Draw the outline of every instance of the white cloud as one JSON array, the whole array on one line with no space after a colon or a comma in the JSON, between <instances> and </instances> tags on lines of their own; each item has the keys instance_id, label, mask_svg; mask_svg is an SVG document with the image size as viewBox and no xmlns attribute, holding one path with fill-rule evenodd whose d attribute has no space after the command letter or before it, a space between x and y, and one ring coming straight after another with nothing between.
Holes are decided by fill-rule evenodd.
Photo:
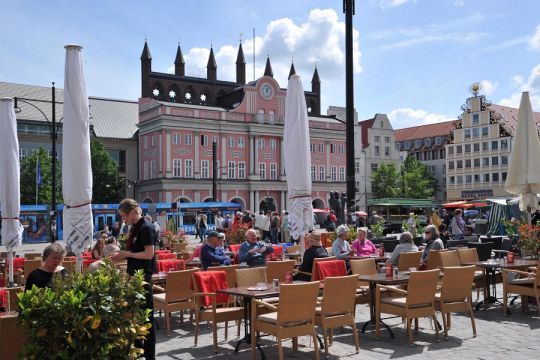
<instances>
[{"instance_id":1,"label":"white cloud","mask_svg":"<svg viewBox=\"0 0 540 360\"><path fill-rule=\"evenodd\" d=\"M427 111L420 109L403 108L399 108L391 111L388 115L388 117L394 129L399 129L428 124L432 124L452 120L455 118L451 118L445 115L440 114L428 113Z\"/></svg>"},{"instance_id":2,"label":"white cloud","mask_svg":"<svg viewBox=\"0 0 540 360\"><path fill-rule=\"evenodd\" d=\"M330 104L338 104L343 103L345 88L345 75L343 70L345 66L345 24L339 20L338 14L332 9L315 9L310 12L307 20L299 25L289 18L282 18L272 21L267 25L265 33L255 38L255 79L263 75L267 56L269 56L275 78L282 88L286 88L290 66L293 58L296 71L303 79L304 90L311 90L311 79L316 65L322 84L322 98L321 113ZM236 61L238 44L213 48L218 68L217 74L219 80L236 81ZM206 77L206 68L210 49L194 48L185 52L186 76ZM253 39L244 39L242 44L246 60L246 79L249 83L253 79ZM358 74L363 70L360 62L361 54L359 47L359 31L353 30L353 54L354 72ZM174 73L174 65L167 70ZM340 89L333 92L329 89Z\"/></svg>"},{"instance_id":3,"label":"white cloud","mask_svg":"<svg viewBox=\"0 0 540 360\"><path fill-rule=\"evenodd\" d=\"M487 96L491 95L496 89L498 85L498 82L492 83L491 81L487 80L482 80L480 83L482 88L481 91L481 92Z\"/></svg>"},{"instance_id":4,"label":"white cloud","mask_svg":"<svg viewBox=\"0 0 540 360\"><path fill-rule=\"evenodd\" d=\"M539 24L536 28L535 32L531 38L529 39L528 43L531 48L536 50L540 50L540 26Z\"/></svg>"},{"instance_id":5,"label":"white cloud","mask_svg":"<svg viewBox=\"0 0 540 360\"><path fill-rule=\"evenodd\" d=\"M455 0L453 4L455 5L453 6L459 7L463 7L465 5L465 1L463 0Z\"/></svg>"},{"instance_id":6,"label":"white cloud","mask_svg":"<svg viewBox=\"0 0 540 360\"><path fill-rule=\"evenodd\" d=\"M383 9L389 8L396 7L403 5L410 2L415 2L415 0L374 0L374 3Z\"/></svg>"},{"instance_id":7,"label":"white cloud","mask_svg":"<svg viewBox=\"0 0 540 360\"><path fill-rule=\"evenodd\" d=\"M522 85L524 81L524 80L523 76L519 75L514 75L516 76L512 76L511 80L514 87L518 87Z\"/></svg>"},{"instance_id":8,"label":"white cloud","mask_svg":"<svg viewBox=\"0 0 540 360\"><path fill-rule=\"evenodd\" d=\"M521 81L519 84L518 92L513 93L509 97L501 99L499 102L500 105L518 108L520 103L521 93L528 90L533 110L540 111L540 64L537 64L531 71L526 81L524 81L523 77L519 75L514 76L513 78Z\"/></svg>"},{"instance_id":9,"label":"white cloud","mask_svg":"<svg viewBox=\"0 0 540 360\"><path fill-rule=\"evenodd\" d=\"M490 36L487 32L464 30L472 25L483 22L488 18L480 14L473 14L462 18L455 19L445 22L414 26L400 27L378 31L368 33L365 37L367 40L374 41L377 45L380 44L379 49L386 50L390 49L403 48L419 44L452 42L460 44L465 44L475 42Z\"/></svg>"}]
</instances>

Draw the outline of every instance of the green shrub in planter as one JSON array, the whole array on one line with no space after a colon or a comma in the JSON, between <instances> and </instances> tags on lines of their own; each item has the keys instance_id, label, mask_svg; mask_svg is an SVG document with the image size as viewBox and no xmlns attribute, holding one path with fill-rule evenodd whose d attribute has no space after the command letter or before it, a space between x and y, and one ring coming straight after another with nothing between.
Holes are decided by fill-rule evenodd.
<instances>
[{"instance_id":1,"label":"green shrub in planter","mask_svg":"<svg viewBox=\"0 0 540 360\"><path fill-rule=\"evenodd\" d=\"M143 339L151 325L148 321L149 310L143 308L145 303L144 281L142 271L129 279L111 264L107 263L94 272L81 274L71 273L64 277L59 276L55 279L53 288L34 288L19 295L19 320L28 330L28 340L19 357L23 359L135 359L144 351L134 346L135 339Z\"/></svg>"}]
</instances>

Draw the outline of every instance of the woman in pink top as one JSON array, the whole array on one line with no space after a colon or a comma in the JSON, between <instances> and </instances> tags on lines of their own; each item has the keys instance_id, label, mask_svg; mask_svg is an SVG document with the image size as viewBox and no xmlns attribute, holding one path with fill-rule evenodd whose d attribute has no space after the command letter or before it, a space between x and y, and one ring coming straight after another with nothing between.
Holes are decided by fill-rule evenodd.
<instances>
[{"instance_id":1,"label":"woman in pink top","mask_svg":"<svg viewBox=\"0 0 540 360\"><path fill-rule=\"evenodd\" d=\"M357 238L353 242L351 246L354 251L355 256L368 256L377 252L377 249L371 241L366 238L366 232L365 228L359 228L357 232Z\"/></svg>"}]
</instances>

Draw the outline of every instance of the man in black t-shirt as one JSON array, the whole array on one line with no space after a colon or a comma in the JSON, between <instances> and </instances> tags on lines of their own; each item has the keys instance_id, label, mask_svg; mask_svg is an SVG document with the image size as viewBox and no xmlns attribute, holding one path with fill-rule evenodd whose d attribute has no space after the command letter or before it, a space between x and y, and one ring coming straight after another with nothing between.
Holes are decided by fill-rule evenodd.
<instances>
[{"instance_id":1,"label":"man in black t-shirt","mask_svg":"<svg viewBox=\"0 0 540 360\"><path fill-rule=\"evenodd\" d=\"M65 269L60 265L66 252L64 248L60 244L55 242L46 247L43 253L43 263L41 267L32 271L27 277L25 285L25 291L31 289L34 285L39 288L52 287L53 275L58 274L65 275Z\"/></svg>"},{"instance_id":2,"label":"man in black t-shirt","mask_svg":"<svg viewBox=\"0 0 540 360\"><path fill-rule=\"evenodd\" d=\"M298 273L294 276L294 280L305 281L310 281L312 276L307 274L312 272L313 264L315 258L322 258L329 257L329 255L325 248L322 246L321 239L321 233L314 231L306 236L308 243L309 248L304 252L303 259L301 264L298 269Z\"/></svg>"}]
</instances>

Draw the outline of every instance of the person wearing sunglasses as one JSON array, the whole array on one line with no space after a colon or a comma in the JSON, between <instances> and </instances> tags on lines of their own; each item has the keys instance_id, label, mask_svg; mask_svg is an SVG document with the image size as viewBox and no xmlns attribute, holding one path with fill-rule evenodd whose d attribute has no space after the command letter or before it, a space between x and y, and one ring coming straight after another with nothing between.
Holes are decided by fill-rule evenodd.
<instances>
[{"instance_id":1,"label":"person wearing sunglasses","mask_svg":"<svg viewBox=\"0 0 540 360\"><path fill-rule=\"evenodd\" d=\"M426 245L423 251L421 262L422 265L427 265L428 258L429 256L429 252L433 250L440 250L444 249L444 243L440 238L438 229L433 225L427 225L424 231L424 238L426 242Z\"/></svg>"}]
</instances>

